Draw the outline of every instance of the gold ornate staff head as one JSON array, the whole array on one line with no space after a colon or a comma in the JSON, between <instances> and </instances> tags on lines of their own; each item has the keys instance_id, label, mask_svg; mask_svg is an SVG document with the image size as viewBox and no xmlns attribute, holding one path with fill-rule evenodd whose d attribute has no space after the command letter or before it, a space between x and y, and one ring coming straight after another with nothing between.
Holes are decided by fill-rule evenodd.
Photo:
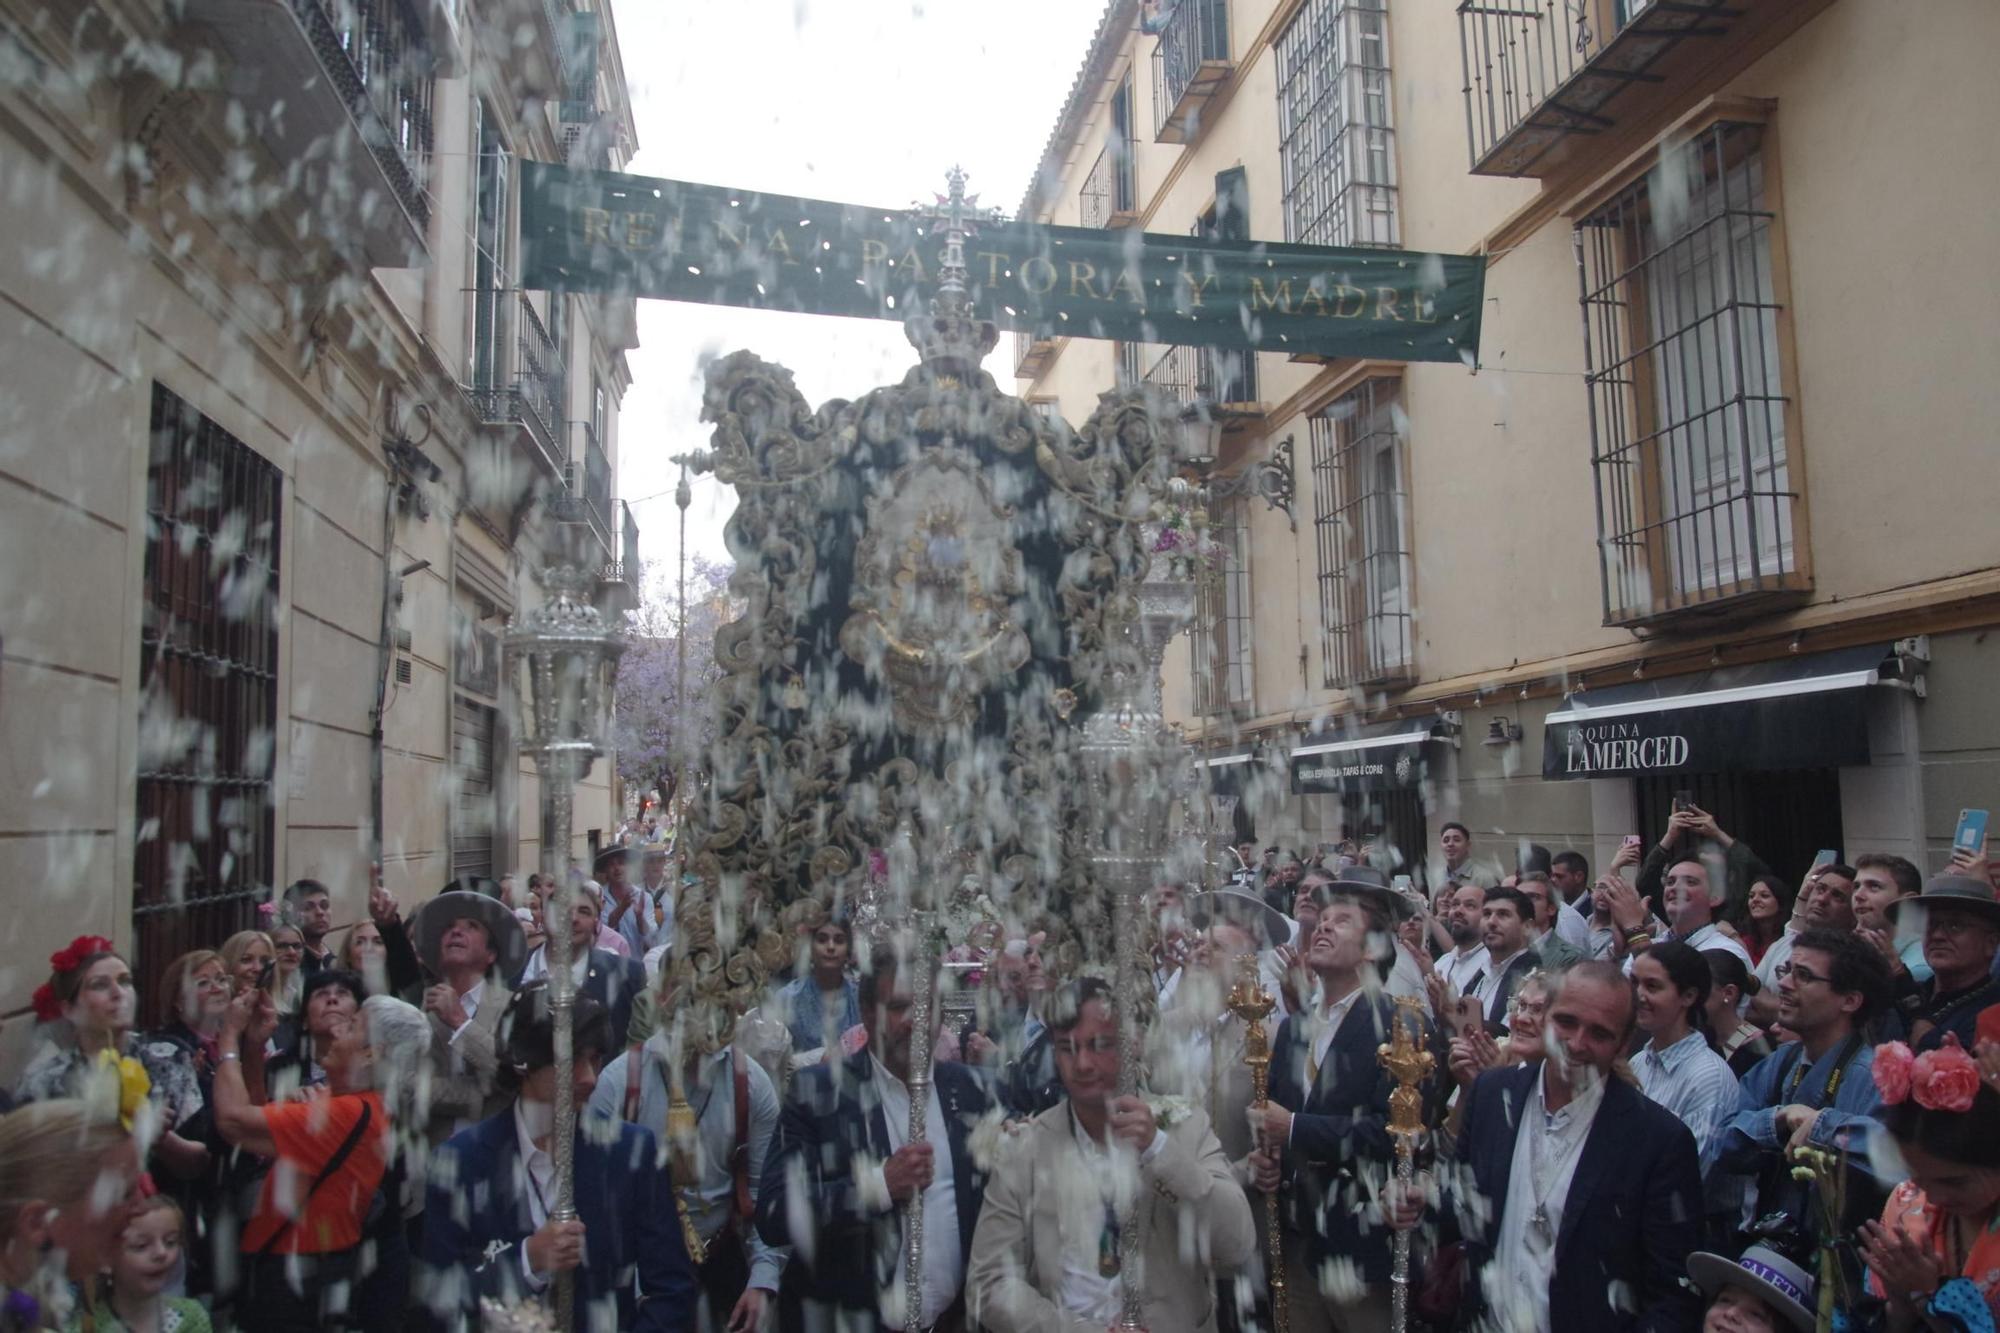
<instances>
[{"instance_id":1,"label":"gold ornate staff head","mask_svg":"<svg viewBox=\"0 0 2000 1333\"><path fill-rule=\"evenodd\" d=\"M1390 1098L1389 1132L1411 1141L1425 1132L1419 1086L1433 1074L1435 1062L1432 1053L1418 1044L1414 1035L1415 1025L1421 1022L1421 1005L1414 997L1396 996L1391 1041L1378 1047L1378 1061L1398 1082Z\"/></svg>"}]
</instances>

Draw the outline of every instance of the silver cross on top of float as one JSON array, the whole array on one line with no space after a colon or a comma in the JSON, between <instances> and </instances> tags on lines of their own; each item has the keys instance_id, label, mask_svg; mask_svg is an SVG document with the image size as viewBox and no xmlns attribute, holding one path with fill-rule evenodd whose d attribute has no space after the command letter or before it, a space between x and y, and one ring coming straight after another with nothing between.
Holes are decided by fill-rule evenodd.
<instances>
[{"instance_id":1,"label":"silver cross on top of float","mask_svg":"<svg viewBox=\"0 0 2000 1333\"><path fill-rule=\"evenodd\" d=\"M917 212L924 221L942 224L944 245L939 254L940 262L939 279L934 307L940 311L964 311L969 303L964 243L977 235L981 224L1003 222L1004 216L1000 209L978 207L978 196L965 194L966 174L961 167L955 166L947 173L949 194L935 196L935 203Z\"/></svg>"}]
</instances>

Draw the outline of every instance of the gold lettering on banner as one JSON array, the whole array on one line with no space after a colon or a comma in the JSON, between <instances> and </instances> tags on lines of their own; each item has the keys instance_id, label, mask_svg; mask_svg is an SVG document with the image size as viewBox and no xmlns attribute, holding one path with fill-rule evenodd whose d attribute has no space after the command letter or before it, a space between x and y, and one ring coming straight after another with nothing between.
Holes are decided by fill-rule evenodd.
<instances>
[{"instance_id":1,"label":"gold lettering on banner","mask_svg":"<svg viewBox=\"0 0 2000 1333\"><path fill-rule=\"evenodd\" d=\"M595 243L611 244L610 231L613 216L608 210L586 207L581 210L583 219L583 242L587 245Z\"/></svg>"},{"instance_id":2,"label":"gold lettering on banner","mask_svg":"<svg viewBox=\"0 0 2000 1333\"><path fill-rule=\"evenodd\" d=\"M1282 313L1292 314L1291 279L1279 280L1275 294L1265 292L1261 278L1251 277L1250 308L1253 312L1260 308L1277 310Z\"/></svg>"},{"instance_id":3,"label":"gold lettering on banner","mask_svg":"<svg viewBox=\"0 0 2000 1333\"><path fill-rule=\"evenodd\" d=\"M1003 253L989 252L978 252L976 257L987 261L987 272L986 285L991 286L997 286L999 282L999 269L1002 262L1007 261L1010 257Z\"/></svg>"},{"instance_id":4,"label":"gold lettering on banner","mask_svg":"<svg viewBox=\"0 0 2000 1333\"><path fill-rule=\"evenodd\" d=\"M1379 319L1390 319L1402 323L1402 316L1397 313L1399 296L1393 287L1379 286L1375 288L1377 307L1375 316Z\"/></svg>"},{"instance_id":5,"label":"gold lettering on banner","mask_svg":"<svg viewBox=\"0 0 2000 1333\"><path fill-rule=\"evenodd\" d=\"M635 212L623 215L625 227L623 243L627 249L651 249L658 238L658 218L651 213Z\"/></svg>"},{"instance_id":6,"label":"gold lettering on banner","mask_svg":"<svg viewBox=\"0 0 2000 1333\"><path fill-rule=\"evenodd\" d=\"M1339 319L1356 319L1364 316L1367 304L1367 294L1362 289L1345 284L1335 284L1334 291L1335 305L1331 317ZM1344 304L1350 295L1354 303L1351 310Z\"/></svg>"},{"instance_id":7,"label":"gold lettering on banner","mask_svg":"<svg viewBox=\"0 0 2000 1333\"><path fill-rule=\"evenodd\" d=\"M886 243L877 239L863 239L861 243L862 249L861 259L864 269L872 265L877 266L885 265L888 261L888 249Z\"/></svg>"},{"instance_id":8,"label":"gold lettering on banner","mask_svg":"<svg viewBox=\"0 0 2000 1333\"><path fill-rule=\"evenodd\" d=\"M906 270L906 277L919 282L928 281L927 272L914 245L910 245L903 257L895 262Z\"/></svg>"},{"instance_id":9,"label":"gold lettering on banner","mask_svg":"<svg viewBox=\"0 0 2000 1333\"><path fill-rule=\"evenodd\" d=\"M1419 323L1434 324L1438 322L1436 298L1419 293L1413 293L1411 297L1412 320Z\"/></svg>"},{"instance_id":10,"label":"gold lettering on banner","mask_svg":"<svg viewBox=\"0 0 2000 1333\"><path fill-rule=\"evenodd\" d=\"M1115 300L1121 288L1129 291L1132 304L1141 311L1147 309L1143 292L1129 268L1120 269L1110 283L1105 294L1106 300Z\"/></svg>"},{"instance_id":11,"label":"gold lettering on banner","mask_svg":"<svg viewBox=\"0 0 2000 1333\"><path fill-rule=\"evenodd\" d=\"M782 254L784 263L795 267L798 262L793 253L790 243L782 229L775 228L770 232L766 249L773 254Z\"/></svg>"},{"instance_id":12,"label":"gold lettering on banner","mask_svg":"<svg viewBox=\"0 0 2000 1333\"><path fill-rule=\"evenodd\" d=\"M1076 297L1079 281L1083 286L1085 295L1095 298L1098 294L1090 284L1096 276L1096 270L1094 265L1084 261L1068 261L1069 279L1068 296Z\"/></svg>"},{"instance_id":13,"label":"gold lettering on banner","mask_svg":"<svg viewBox=\"0 0 2000 1333\"><path fill-rule=\"evenodd\" d=\"M1208 286L1212 285L1216 279L1216 274L1198 276L1190 270L1184 268L1179 271L1179 277L1187 283L1189 290L1189 306L1198 307L1203 305L1203 294Z\"/></svg>"},{"instance_id":14,"label":"gold lettering on banner","mask_svg":"<svg viewBox=\"0 0 2000 1333\"><path fill-rule=\"evenodd\" d=\"M1328 309L1325 299L1316 285L1309 285L1299 300L1297 312L1302 315L1309 314L1316 314L1321 317L1327 317Z\"/></svg>"},{"instance_id":15,"label":"gold lettering on banner","mask_svg":"<svg viewBox=\"0 0 2000 1333\"><path fill-rule=\"evenodd\" d=\"M1059 279L1058 271L1052 261L1040 256L1034 256L1024 261L1020 266L1020 275L1023 286L1030 293L1036 295L1046 295L1053 289ZM1046 281L1037 286L1035 278L1031 274L1035 273L1037 264L1047 273Z\"/></svg>"},{"instance_id":16,"label":"gold lettering on banner","mask_svg":"<svg viewBox=\"0 0 2000 1333\"><path fill-rule=\"evenodd\" d=\"M743 249L745 244L745 233L741 231L731 231L730 226L732 220L726 216L718 216L713 224L720 239L736 247L739 251Z\"/></svg>"}]
</instances>

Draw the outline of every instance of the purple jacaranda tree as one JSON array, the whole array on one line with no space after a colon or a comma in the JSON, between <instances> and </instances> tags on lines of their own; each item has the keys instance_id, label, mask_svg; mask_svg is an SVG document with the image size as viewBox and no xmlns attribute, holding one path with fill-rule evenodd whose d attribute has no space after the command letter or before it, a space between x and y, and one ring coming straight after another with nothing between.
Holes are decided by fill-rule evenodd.
<instances>
[{"instance_id":1,"label":"purple jacaranda tree","mask_svg":"<svg viewBox=\"0 0 2000 1333\"><path fill-rule=\"evenodd\" d=\"M673 810L680 762L698 763L713 737L713 687L720 673L714 657L715 632L738 614L727 591L732 565L695 556L688 561L685 621L678 600L678 571L672 563L649 564L643 577L641 602L632 614L627 647L620 661L615 692L614 737L620 774L630 789L660 791L663 810ZM681 697L677 642L684 625L687 638L685 700Z\"/></svg>"}]
</instances>

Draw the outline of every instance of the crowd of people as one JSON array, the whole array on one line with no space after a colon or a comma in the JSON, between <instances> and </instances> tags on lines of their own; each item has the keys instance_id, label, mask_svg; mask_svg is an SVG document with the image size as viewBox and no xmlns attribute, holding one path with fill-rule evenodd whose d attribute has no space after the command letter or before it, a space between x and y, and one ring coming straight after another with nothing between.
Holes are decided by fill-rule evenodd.
<instances>
[{"instance_id":1,"label":"crowd of people","mask_svg":"<svg viewBox=\"0 0 2000 1333\"><path fill-rule=\"evenodd\" d=\"M1963 854L1929 880L1900 856L1821 858L1794 889L1705 813L1685 808L1652 848L1630 839L1598 876L1580 853L1519 846L1505 866L1477 855L1468 829L1445 825L1434 865L1397 875L1376 847L1335 845L1308 856L1241 846L1227 887L1160 884L1150 896L1151 1003L1130 1014L1105 977L1074 965L1058 922L996 924L938 975L939 1003L920 1006L912 956L855 936L842 903L787 915L796 955L751 1013L696 1023L672 965L680 891L663 846L617 847L579 871L569 921L552 921L543 880L455 881L409 913L374 883L366 921L337 930L326 885L292 884L266 923L137 975L109 940L83 936L55 954L34 1006L43 1026L0 1122L0 1330L468 1330L570 1293L577 1329L834 1330L1052 1331L1111 1328L1131 1316L1153 1333L1273 1328L1388 1330L1400 1271L1414 1327L1583 1333L1587 1330L1992 1329L2000 1308L2000 903L1985 856ZM567 1197L555 1167L558 1060L546 932L572 932L571 1094L579 1111ZM1399 1180L1389 1047L1429 1052L1414 1172ZM1144 1052L1140 1089L1122 1093L1123 1034ZM152 1032L136 1030L142 991L158 1006Z\"/></svg>"}]
</instances>

